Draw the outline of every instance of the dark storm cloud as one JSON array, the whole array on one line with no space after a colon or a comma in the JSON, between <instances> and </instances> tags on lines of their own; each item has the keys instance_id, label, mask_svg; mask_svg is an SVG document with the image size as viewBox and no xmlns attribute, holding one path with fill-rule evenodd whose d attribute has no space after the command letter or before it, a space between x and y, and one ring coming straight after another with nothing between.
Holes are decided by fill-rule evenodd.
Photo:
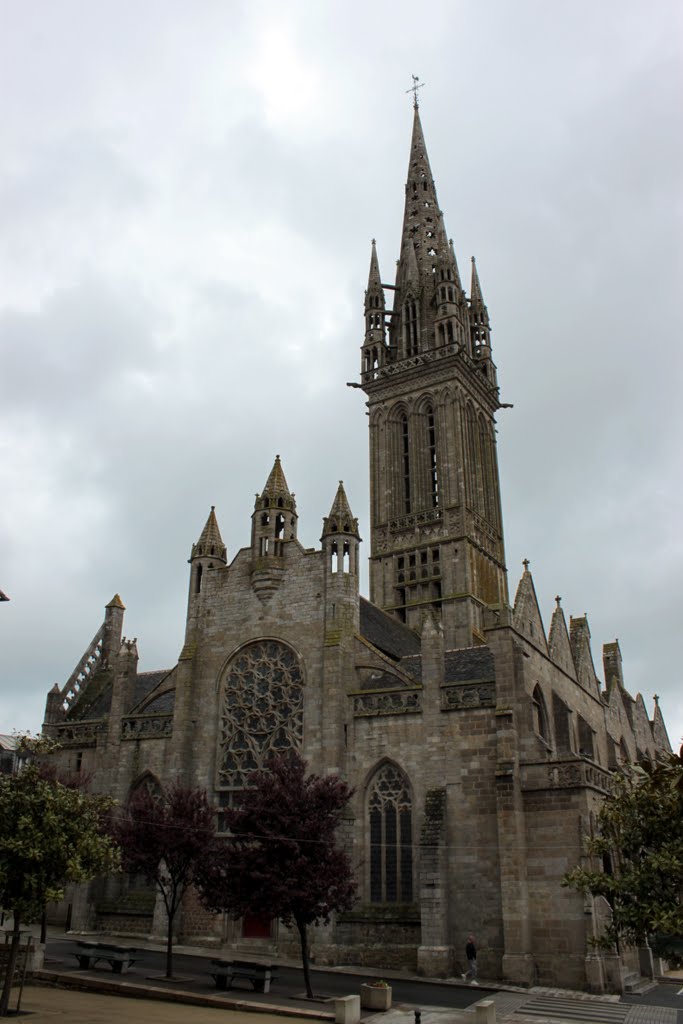
<instances>
[{"instance_id":1,"label":"dark storm cloud","mask_svg":"<svg viewBox=\"0 0 683 1024\"><path fill-rule=\"evenodd\" d=\"M118 590L127 604L126 633L138 636L143 669L173 664L182 640L188 553L213 503L231 556L249 540L251 505L278 451L299 504L301 541L314 546L341 476L367 545L367 436L362 395L343 386L356 377L370 237L377 236L383 279L391 282L398 249L410 126L409 73L423 75L423 122L439 197L465 280L475 252L492 319L502 398L516 407L499 415L500 460L512 592L523 556L530 557L546 625L558 591L568 614L589 613L598 668L601 642L620 637L629 689L660 693L675 741L683 730L678 682L676 601L683 554L678 536L682 494L677 468L683 428L679 406L681 142L675 130L681 84L680 12L675 4L510 4L435 3L423 38L410 5L201 4L189 16L184 4L57 1L12 9L0 60L5 160L0 172L0 555L0 585L13 599L0 610L0 729L39 726L45 689L66 677L100 623L103 605Z\"/></svg>"}]
</instances>

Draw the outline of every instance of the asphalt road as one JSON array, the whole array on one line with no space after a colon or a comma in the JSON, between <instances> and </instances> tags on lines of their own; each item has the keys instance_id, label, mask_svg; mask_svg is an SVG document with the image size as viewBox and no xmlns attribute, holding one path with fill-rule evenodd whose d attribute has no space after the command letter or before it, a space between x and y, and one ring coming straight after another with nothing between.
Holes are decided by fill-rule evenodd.
<instances>
[{"instance_id":1,"label":"asphalt road","mask_svg":"<svg viewBox=\"0 0 683 1024\"><path fill-rule=\"evenodd\" d=\"M415 1007L428 1006L451 1007L455 1009L464 1009L484 996L487 990L483 987L452 985L392 978L393 1004L407 1004ZM302 969L292 967L278 967L278 978L269 994L254 993L249 982L238 981L230 992L234 995L264 1003L280 1004L283 999L304 1005L311 1005L305 998ZM206 957L174 952L174 973L177 977L177 983L169 982L169 987L186 987L190 982L194 991L217 992L210 976L210 954ZM359 991L359 986L369 978L367 974L311 969L311 978L314 995L322 997L340 996ZM73 938L48 936L45 968L73 971L79 970L74 952L77 940ZM146 981L151 977L157 982L165 969L165 955L162 951L139 949L135 967L122 977L128 982ZM105 964L95 968L111 979L116 977ZM134 940L111 939L115 943L134 946Z\"/></svg>"},{"instance_id":2,"label":"asphalt road","mask_svg":"<svg viewBox=\"0 0 683 1024\"><path fill-rule=\"evenodd\" d=\"M487 988L414 979L391 977L394 1006L402 1004L407 1008L449 1007L463 1010L486 995ZM304 994L303 972L299 967L283 966L278 968L278 978L269 994L255 993L247 981L238 981L228 995L265 1004L311 1006ZM210 971L211 951L205 957L174 952L174 972L177 980L162 983L172 988L188 988L199 993L217 993ZM311 969L313 992L322 999L357 992L368 976L361 971L352 973L317 969ZM678 1010L678 1024L683 1024L683 980L680 985L660 984L645 996L624 995L621 1002L631 1005L668 1007ZM122 979L130 983L160 983L165 970L165 953L157 950L139 949L136 964ZM77 938L48 935L45 969L79 971L75 955ZM101 965L95 970L109 979L117 979L106 965ZM135 946L134 940L112 939L116 943Z\"/></svg>"}]
</instances>

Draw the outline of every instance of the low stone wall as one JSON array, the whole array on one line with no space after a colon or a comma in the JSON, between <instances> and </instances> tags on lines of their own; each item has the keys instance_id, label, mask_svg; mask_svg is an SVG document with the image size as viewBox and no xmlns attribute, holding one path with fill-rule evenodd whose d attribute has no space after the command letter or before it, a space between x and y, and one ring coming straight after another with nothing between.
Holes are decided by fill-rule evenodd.
<instances>
[{"instance_id":1,"label":"low stone wall","mask_svg":"<svg viewBox=\"0 0 683 1024\"><path fill-rule=\"evenodd\" d=\"M395 946L386 944L369 946L365 945L358 945L346 946L337 944L333 946L325 946L320 951L314 950L316 964L333 966L344 964L348 964L381 969L408 970L413 974L417 974L417 946Z\"/></svg>"},{"instance_id":2,"label":"low stone wall","mask_svg":"<svg viewBox=\"0 0 683 1024\"><path fill-rule=\"evenodd\" d=\"M421 926L419 910L415 904L362 904L351 911L336 918L334 930L334 944L320 948L317 963L351 963L370 967L417 970L417 951L421 941Z\"/></svg>"},{"instance_id":3,"label":"low stone wall","mask_svg":"<svg viewBox=\"0 0 683 1024\"><path fill-rule=\"evenodd\" d=\"M127 910L117 911L101 911L97 908L95 929L102 934L111 935L128 935L144 937L148 937L152 930L153 915L149 913L135 913Z\"/></svg>"}]
</instances>

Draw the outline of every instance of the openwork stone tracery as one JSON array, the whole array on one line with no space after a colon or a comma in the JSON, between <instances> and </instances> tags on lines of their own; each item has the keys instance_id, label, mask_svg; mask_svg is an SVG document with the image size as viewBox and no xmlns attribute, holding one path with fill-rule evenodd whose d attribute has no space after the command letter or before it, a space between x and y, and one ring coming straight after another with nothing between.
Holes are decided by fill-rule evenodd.
<instances>
[{"instance_id":1,"label":"openwork stone tracery","mask_svg":"<svg viewBox=\"0 0 683 1024\"><path fill-rule=\"evenodd\" d=\"M239 789L249 785L249 774L264 768L270 756L301 747L303 738L303 675L299 658L290 647L276 640L260 640L249 644L240 650L228 667L223 689L219 738L218 786L222 789Z\"/></svg>"},{"instance_id":2,"label":"openwork stone tracery","mask_svg":"<svg viewBox=\"0 0 683 1024\"><path fill-rule=\"evenodd\" d=\"M413 898L412 827L412 801L408 779L398 767L390 763L384 763L371 781L368 793L368 805L370 832L370 898L372 902L395 902L410 903Z\"/></svg>"}]
</instances>

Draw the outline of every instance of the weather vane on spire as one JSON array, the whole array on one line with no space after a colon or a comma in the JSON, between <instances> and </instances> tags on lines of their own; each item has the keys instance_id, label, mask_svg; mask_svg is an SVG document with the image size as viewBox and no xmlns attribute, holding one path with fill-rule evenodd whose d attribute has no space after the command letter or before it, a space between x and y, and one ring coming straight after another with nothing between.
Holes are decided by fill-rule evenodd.
<instances>
[{"instance_id":1,"label":"weather vane on spire","mask_svg":"<svg viewBox=\"0 0 683 1024\"><path fill-rule=\"evenodd\" d=\"M406 94L412 91L413 95L413 104L415 109L418 109L419 106L417 94L418 89L423 87L425 83L420 83L419 77L415 75L411 75L413 82L412 87L408 90L406 90Z\"/></svg>"}]
</instances>

